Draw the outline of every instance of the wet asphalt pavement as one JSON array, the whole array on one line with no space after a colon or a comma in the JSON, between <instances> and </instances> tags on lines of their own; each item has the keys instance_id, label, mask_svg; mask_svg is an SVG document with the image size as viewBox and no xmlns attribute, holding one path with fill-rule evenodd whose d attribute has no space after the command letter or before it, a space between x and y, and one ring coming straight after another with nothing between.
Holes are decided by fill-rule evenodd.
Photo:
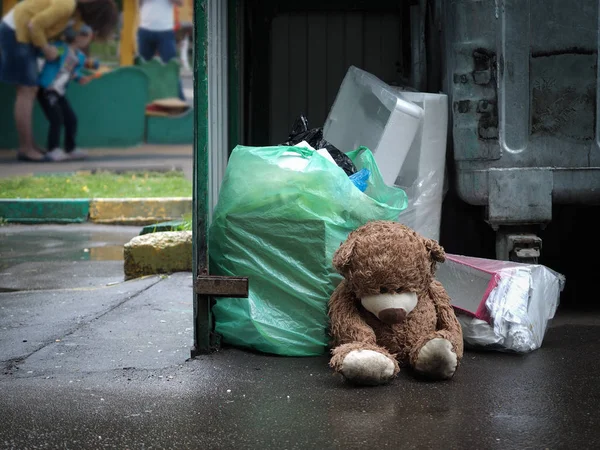
<instances>
[{"instance_id":1,"label":"wet asphalt pavement","mask_svg":"<svg viewBox=\"0 0 600 450\"><path fill-rule=\"evenodd\" d=\"M357 389L346 385L329 371L326 358L292 358L272 357L231 349L189 360L192 337L192 279L189 273L150 277L124 283L119 251L105 251L105 258L92 259L90 248L120 246L140 231L135 227L99 227L80 225L68 227L0 227L0 309L0 448L67 448L330 449L401 448L446 449L545 449L600 448L600 366L597 347L600 336L600 314L562 311L552 325L540 350L524 356L495 353L468 352L453 381L438 383L418 382L405 371L389 386ZM44 245L44 234L53 245ZM79 256L76 265L69 254ZM88 233L88 239L74 238Z\"/></svg>"}]
</instances>

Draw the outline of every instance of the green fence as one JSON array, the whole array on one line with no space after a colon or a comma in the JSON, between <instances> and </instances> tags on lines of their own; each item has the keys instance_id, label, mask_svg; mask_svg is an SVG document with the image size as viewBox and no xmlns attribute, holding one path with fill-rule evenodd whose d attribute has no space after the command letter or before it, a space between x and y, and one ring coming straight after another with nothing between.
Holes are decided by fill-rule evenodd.
<instances>
[{"instance_id":1,"label":"green fence","mask_svg":"<svg viewBox=\"0 0 600 450\"><path fill-rule=\"evenodd\" d=\"M147 116L145 111L147 104L158 98L177 97L179 71L177 63L163 64L155 60L130 67L121 67L105 74L84 86L74 83L69 87L67 95L78 117L78 146L86 148L103 147L131 147L147 142L157 144L191 144L193 140L193 121L191 112L175 117L157 117ZM18 145L18 139L15 127L14 114L15 86L0 83L0 149L15 149ZM45 147L48 125L39 105L35 104L33 121L35 141Z\"/></svg>"}]
</instances>

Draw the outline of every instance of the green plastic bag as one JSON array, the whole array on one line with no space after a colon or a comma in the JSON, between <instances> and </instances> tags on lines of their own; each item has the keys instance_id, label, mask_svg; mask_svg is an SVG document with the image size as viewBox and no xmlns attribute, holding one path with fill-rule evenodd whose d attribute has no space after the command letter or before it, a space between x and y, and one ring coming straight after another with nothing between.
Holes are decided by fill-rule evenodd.
<instances>
[{"instance_id":1,"label":"green plastic bag","mask_svg":"<svg viewBox=\"0 0 600 450\"><path fill-rule=\"evenodd\" d=\"M357 189L342 169L313 150L296 147L251 147L237 146L231 154L209 232L209 250L211 275L249 276L249 299L218 298L212 310L215 318L215 331L222 336L223 342L268 353L292 356L308 356L324 354L328 346L327 325L327 301L341 279L332 266L332 255L351 231L371 220L397 220L400 212L407 207L407 196L402 189L385 186L370 150L362 148L348 154L358 169L367 168L371 173L365 193Z\"/></svg>"}]
</instances>

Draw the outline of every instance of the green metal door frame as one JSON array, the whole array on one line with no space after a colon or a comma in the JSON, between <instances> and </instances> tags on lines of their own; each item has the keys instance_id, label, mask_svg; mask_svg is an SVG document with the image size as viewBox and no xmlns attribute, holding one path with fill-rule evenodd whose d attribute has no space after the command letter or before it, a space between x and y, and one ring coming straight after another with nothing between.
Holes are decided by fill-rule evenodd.
<instances>
[{"instance_id":1,"label":"green metal door frame","mask_svg":"<svg viewBox=\"0 0 600 450\"><path fill-rule=\"evenodd\" d=\"M194 41L195 45L193 66L194 74L193 82L194 92L194 137L193 170L193 269L194 279L201 274L208 274L208 190L209 186L208 147L208 88L207 65L207 38L206 1L196 1L194 7ZM194 341L191 356L210 351L210 337L212 329L212 316L210 310L210 297L199 295L194 291L193 307L194 323Z\"/></svg>"},{"instance_id":2,"label":"green metal door frame","mask_svg":"<svg viewBox=\"0 0 600 450\"><path fill-rule=\"evenodd\" d=\"M225 279L210 276L208 256L208 230L220 183L224 173L229 151L240 141L241 131L240 108L240 40L242 0L205 0L194 2L194 112L193 249L194 296L193 303L194 325L194 341L191 356L209 352L219 345L213 332L211 305L214 297L247 297L248 279L234 278Z\"/></svg>"}]
</instances>

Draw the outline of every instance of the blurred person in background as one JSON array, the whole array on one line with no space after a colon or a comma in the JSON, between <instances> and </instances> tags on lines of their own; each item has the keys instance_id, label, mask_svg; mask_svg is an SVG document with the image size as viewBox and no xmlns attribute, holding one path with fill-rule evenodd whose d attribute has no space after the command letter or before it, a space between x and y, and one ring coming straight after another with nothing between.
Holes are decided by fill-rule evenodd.
<instances>
[{"instance_id":1,"label":"blurred person in background","mask_svg":"<svg viewBox=\"0 0 600 450\"><path fill-rule=\"evenodd\" d=\"M138 53L145 60L151 60L157 53L163 63L167 63L174 58L177 58L177 47L175 31L175 6L183 6L183 0L140 0L140 19L137 36L138 40ZM180 99L185 100L181 82L180 80L178 88Z\"/></svg>"},{"instance_id":2,"label":"blurred person in background","mask_svg":"<svg viewBox=\"0 0 600 450\"><path fill-rule=\"evenodd\" d=\"M34 144L32 123L33 107L37 95L39 70L37 59L40 54L48 61L56 60L59 56L57 48L49 43L49 40L57 37L63 33L70 21L74 19L77 27L83 22L87 23L99 37L106 37L117 24L118 10L113 0L22 0L3 17L0 23L0 82L16 85L16 97L14 111L15 122L19 139L18 160L39 162L48 160L47 156L38 150Z\"/></svg>"},{"instance_id":3,"label":"blurred person in background","mask_svg":"<svg viewBox=\"0 0 600 450\"><path fill-rule=\"evenodd\" d=\"M177 6L175 9L175 28L180 54L180 59L183 69L187 72L191 72L191 67L189 61L189 56L190 42L192 41L193 25L193 0L184 0L181 7Z\"/></svg>"},{"instance_id":4,"label":"blurred person in background","mask_svg":"<svg viewBox=\"0 0 600 450\"><path fill-rule=\"evenodd\" d=\"M86 64L86 57L82 50L88 47L93 37L92 29L88 25L84 25L76 31L71 26L65 30L63 39L54 43L59 51L60 57L52 61L45 61L38 80L40 86L37 97L41 107L49 123L47 142L47 156L53 161L60 161L86 158L86 152L76 147L77 123L77 115L66 96L66 91L71 80L84 84L90 81L93 76L83 76L82 71ZM64 150L61 144L61 135L64 129Z\"/></svg>"}]
</instances>

